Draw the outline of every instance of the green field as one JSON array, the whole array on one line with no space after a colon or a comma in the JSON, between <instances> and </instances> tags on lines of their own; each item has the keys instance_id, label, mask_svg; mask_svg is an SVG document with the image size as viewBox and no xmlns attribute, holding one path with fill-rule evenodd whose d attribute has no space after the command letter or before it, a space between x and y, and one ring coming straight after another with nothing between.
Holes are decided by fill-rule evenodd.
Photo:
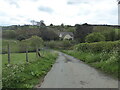
<instances>
[{"instance_id":1,"label":"green field","mask_svg":"<svg viewBox=\"0 0 120 90\"><path fill-rule=\"evenodd\" d=\"M12 53L10 54L11 58L11 64L22 64L26 63L26 53ZM31 62L36 60L36 53L29 53L28 55L30 63ZM8 64L8 55L7 54L3 54L2 57L2 61L3 65Z\"/></svg>"},{"instance_id":2,"label":"green field","mask_svg":"<svg viewBox=\"0 0 120 90\"><path fill-rule=\"evenodd\" d=\"M12 53L11 56L11 65L7 64L7 54L3 54L2 57L3 57L2 59L3 63L2 67L3 65L2 73L3 71L3 78L2 78L3 80L2 85L3 83L3 88L31 88L35 87L38 83L40 83L42 79L47 73L50 69L54 63L57 57L57 53L53 51L52 52L48 51L42 51L41 53L42 57L38 58L36 58L36 54L34 53L29 53L29 61L30 62L26 63L25 58L25 53Z\"/></svg>"}]
</instances>

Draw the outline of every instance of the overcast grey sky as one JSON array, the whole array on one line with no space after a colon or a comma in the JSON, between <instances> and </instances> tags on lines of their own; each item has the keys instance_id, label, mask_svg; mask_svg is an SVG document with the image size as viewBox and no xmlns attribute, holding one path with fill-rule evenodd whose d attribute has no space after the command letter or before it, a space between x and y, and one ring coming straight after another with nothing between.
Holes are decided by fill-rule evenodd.
<instances>
[{"instance_id":1,"label":"overcast grey sky","mask_svg":"<svg viewBox=\"0 0 120 90\"><path fill-rule=\"evenodd\" d=\"M52 23L55 25L59 25L62 23L66 24L67 25L71 25L87 23L92 24L118 24L118 11L117 0L0 0L0 26L7 25L16 25L31 24L30 21L31 20L35 20L37 21L44 20L45 24L48 25L51 23Z\"/></svg>"}]
</instances>

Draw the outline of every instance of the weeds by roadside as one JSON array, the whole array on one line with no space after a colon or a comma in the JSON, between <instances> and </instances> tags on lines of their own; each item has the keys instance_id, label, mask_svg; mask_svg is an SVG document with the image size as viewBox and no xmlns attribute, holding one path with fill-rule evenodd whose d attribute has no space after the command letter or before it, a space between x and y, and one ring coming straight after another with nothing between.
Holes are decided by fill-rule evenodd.
<instances>
[{"instance_id":1,"label":"weeds by roadside","mask_svg":"<svg viewBox=\"0 0 120 90\"><path fill-rule=\"evenodd\" d=\"M3 66L3 79L2 77L3 88L32 88L40 82L40 79L44 77L50 69L54 63L57 57L57 53L52 52L54 53L52 53L47 51L48 52L44 52L44 56L41 58L39 58L28 63L20 64L21 63L17 64L13 64L9 65L10 64L4 65Z\"/></svg>"},{"instance_id":2,"label":"weeds by roadside","mask_svg":"<svg viewBox=\"0 0 120 90\"><path fill-rule=\"evenodd\" d=\"M118 78L118 77L120 74L120 73L118 74L119 67L118 63L119 65L118 61L120 57L119 56L117 51L113 51L108 53L106 52L96 53L86 52L71 50L63 50L63 52L67 54L77 58L83 61L88 64L89 64L94 67L97 68L98 68L103 71L112 75Z\"/></svg>"}]
</instances>

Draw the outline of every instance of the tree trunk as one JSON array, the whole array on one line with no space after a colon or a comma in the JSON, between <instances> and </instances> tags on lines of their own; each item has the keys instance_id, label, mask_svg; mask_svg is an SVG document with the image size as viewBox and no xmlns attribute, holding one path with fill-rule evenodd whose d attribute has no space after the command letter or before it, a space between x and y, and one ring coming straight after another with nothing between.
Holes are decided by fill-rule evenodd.
<instances>
[{"instance_id":1,"label":"tree trunk","mask_svg":"<svg viewBox=\"0 0 120 90\"><path fill-rule=\"evenodd\" d=\"M28 62L28 48L26 48L26 62Z\"/></svg>"},{"instance_id":2,"label":"tree trunk","mask_svg":"<svg viewBox=\"0 0 120 90\"><path fill-rule=\"evenodd\" d=\"M10 46L8 42L8 64L10 64Z\"/></svg>"}]
</instances>

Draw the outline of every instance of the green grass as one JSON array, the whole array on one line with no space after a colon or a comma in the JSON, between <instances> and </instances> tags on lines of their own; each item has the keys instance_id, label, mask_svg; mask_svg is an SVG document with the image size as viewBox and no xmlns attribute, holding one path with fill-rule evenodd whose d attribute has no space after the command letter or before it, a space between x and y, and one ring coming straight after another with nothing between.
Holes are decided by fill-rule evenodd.
<instances>
[{"instance_id":1,"label":"green grass","mask_svg":"<svg viewBox=\"0 0 120 90\"><path fill-rule=\"evenodd\" d=\"M22 64L26 63L26 53L11 53L10 56L11 56L10 61L11 59L11 64ZM3 65L9 64L8 63L8 55L7 54L3 54L2 57L2 61ZM35 60L36 58L36 53L28 53L29 60L30 62Z\"/></svg>"},{"instance_id":2,"label":"green grass","mask_svg":"<svg viewBox=\"0 0 120 90\"><path fill-rule=\"evenodd\" d=\"M63 52L79 59L83 61L88 64L89 64L94 67L99 69L113 76L118 78L118 77L120 74L120 72L118 76L118 71L119 69L118 68L119 64L118 66L119 56L117 52L106 53L106 52L97 53L83 52L72 50L64 50L61 52Z\"/></svg>"},{"instance_id":3,"label":"green grass","mask_svg":"<svg viewBox=\"0 0 120 90\"><path fill-rule=\"evenodd\" d=\"M3 60L2 58L3 64L3 83L2 81L3 85L3 88L32 88L36 86L42 79L47 73L50 69L54 63L57 57L57 53L55 52L44 51L43 53L42 51L42 56L41 58L37 58L35 57L35 53L29 53L29 63L26 63L25 60L25 53L15 53L11 55L11 65L7 64L7 55L3 55Z\"/></svg>"}]
</instances>

